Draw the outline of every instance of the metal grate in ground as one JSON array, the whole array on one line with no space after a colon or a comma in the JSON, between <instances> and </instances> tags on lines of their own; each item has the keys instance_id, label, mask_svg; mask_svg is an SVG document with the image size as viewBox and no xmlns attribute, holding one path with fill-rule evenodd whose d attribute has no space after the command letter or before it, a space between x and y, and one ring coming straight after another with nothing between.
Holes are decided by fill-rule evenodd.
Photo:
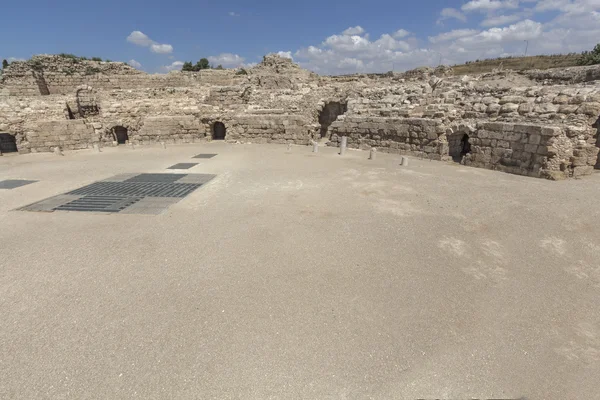
<instances>
[{"instance_id":1,"label":"metal grate in ground","mask_svg":"<svg viewBox=\"0 0 600 400\"><path fill-rule=\"evenodd\" d=\"M216 154L199 154L191 158L202 159L209 159L214 157L218 155Z\"/></svg>"},{"instance_id":2,"label":"metal grate in ground","mask_svg":"<svg viewBox=\"0 0 600 400\"><path fill-rule=\"evenodd\" d=\"M124 180L124 182L173 182L177 181L182 178L188 176L188 174L183 174L149 173L141 173L143 174L136 175L128 179Z\"/></svg>"},{"instance_id":3,"label":"metal grate in ground","mask_svg":"<svg viewBox=\"0 0 600 400\"><path fill-rule=\"evenodd\" d=\"M0 189L12 189L27 185L33 183L37 182L38 181L28 180L2 180L4 181L0 181Z\"/></svg>"},{"instance_id":4,"label":"metal grate in ground","mask_svg":"<svg viewBox=\"0 0 600 400\"><path fill-rule=\"evenodd\" d=\"M195 163L178 163L167 168L170 169L189 169L199 164Z\"/></svg>"},{"instance_id":5,"label":"metal grate in ground","mask_svg":"<svg viewBox=\"0 0 600 400\"><path fill-rule=\"evenodd\" d=\"M176 197L183 198L201 186L201 184L189 183L157 182L136 182L126 181L124 182L97 182L67 193L66 194L88 196L86 195L107 196L149 197Z\"/></svg>"},{"instance_id":6,"label":"metal grate in ground","mask_svg":"<svg viewBox=\"0 0 600 400\"><path fill-rule=\"evenodd\" d=\"M55 211L81 211L132 214L160 214L171 205L177 202L213 179L216 175L204 174L150 174L123 174L79 188L65 194L52 197L21 208L24 211L50 212Z\"/></svg>"},{"instance_id":7,"label":"metal grate in ground","mask_svg":"<svg viewBox=\"0 0 600 400\"><path fill-rule=\"evenodd\" d=\"M55 210L68 211L102 212L109 212L113 213L121 211L141 200L141 198L137 197L111 196L84 196L82 197L60 206L56 207Z\"/></svg>"}]
</instances>

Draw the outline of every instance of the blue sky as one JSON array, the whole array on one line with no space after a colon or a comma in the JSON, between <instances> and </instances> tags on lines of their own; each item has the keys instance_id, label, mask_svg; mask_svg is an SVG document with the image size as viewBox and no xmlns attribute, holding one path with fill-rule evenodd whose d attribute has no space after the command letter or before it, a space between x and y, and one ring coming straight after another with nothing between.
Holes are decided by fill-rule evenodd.
<instances>
[{"instance_id":1,"label":"blue sky","mask_svg":"<svg viewBox=\"0 0 600 400\"><path fill-rule=\"evenodd\" d=\"M229 67L246 66L258 62L265 53L278 52L319 73L338 73L404 70L422 65L436 66L441 56L444 63L450 64L472 59L522 54L529 42L529 54L559 53L591 49L600 39L600 0L481 0L459 1L424 0L419 2L385 1L322 1L306 0L302 2L264 1L245 2L239 1L151 1L52 2L32 0L25 2L6 2L1 6L2 22L0 26L0 58L25 59L34 54L66 52L90 57L96 56L117 61L128 61L148 72L167 72L172 69L179 69L182 62L208 56L213 63Z\"/></svg>"}]
</instances>

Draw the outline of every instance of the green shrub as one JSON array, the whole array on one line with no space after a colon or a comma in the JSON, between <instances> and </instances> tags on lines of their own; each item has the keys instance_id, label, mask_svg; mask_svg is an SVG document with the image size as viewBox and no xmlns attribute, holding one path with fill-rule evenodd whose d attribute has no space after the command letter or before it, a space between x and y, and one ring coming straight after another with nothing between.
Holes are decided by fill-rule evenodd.
<instances>
[{"instance_id":1,"label":"green shrub","mask_svg":"<svg viewBox=\"0 0 600 400\"><path fill-rule=\"evenodd\" d=\"M7 60L5 59L3 59L2 62L2 69L6 69L7 68L9 64Z\"/></svg>"},{"instance_id":2,"label":"green shrub","mask_svg":"<svg viewBox=\"0 0 600 400\"><path fill-rule=\"evenodd\" d=\"M98 57L92 57L91 59L92 61L101 62L102 60L102 58Z\"/></svg>"},{"instance_id":3,"label":"green shrub","mask_svg":"<svg viewBox=\"0 0 600 400\"><path fill-rule=\"evenodd\" d=\"M195 66L196 70L197 71L211 68L208 59L204 58L203 58L197 62Z\"/></svg>"},{"instance_id":4,"label":"green shrub","mask_svg":"<svg viewBox=\"0 0 600 400\"><path fill-rule=\"evenodd\" d=\"M73 59L78 59L78 57L73 54L67 53L61 53L57 55L64 58Z\"/></svg>"},{"instance_id":5,"label":"green shrub","mask_svg":"<svg viewBox=\"0 0 600 400\"><path fill-rule=\"evenodd\" d=\"M577 64L582 66L589 65L593 65L600 64L600 43L596 45L592 51L585 51L581 54L581 58L577 61Z\"/></svg>"}]
</instances>

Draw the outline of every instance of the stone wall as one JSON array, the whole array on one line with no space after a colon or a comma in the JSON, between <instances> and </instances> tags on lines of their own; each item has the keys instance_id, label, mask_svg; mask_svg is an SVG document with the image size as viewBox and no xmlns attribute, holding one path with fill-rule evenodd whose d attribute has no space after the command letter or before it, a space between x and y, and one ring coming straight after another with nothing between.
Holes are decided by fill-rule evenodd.
<instances>
[{"instance_id":1,"label":"stone wall","mask_svg":"<svg viewBox=\"0 0 600 400\"><path fill-rule=\"evenodd\" d=\"M426 157L440 161L444 155L444 148L445 140L439 138L445 134L446 129L443 124L438 121L430 119L412 118L355 117L344 116L333 123L329 129L330 140L329 145L338 146L342 136L347 136L348 148L368 149L375 147L381 151L386 152Z\"/></svg>"},{"instance_id":2,"label":"stone wall","mask_svg":"<svg viewBox=\"0 0 600 400\"><path fill-rule=\"evenodd\" d=\"M264 62L242 74L227 70L149 75L120 63L78 62L68 74L64 72L72 62L56 56L44 56L27 62L11 64L0 83L0 131L14 135L20 152L48 151L55 145L68 149L86 147L95 142L113 143L116 126L126 130L132 143L187 142L210 139L215 122L222 122L226 128L226 141L309 144L311 140L328 140L330 146L338 146L341 136L347 136L349 147L364 149L376 147L382 151L448 161L454 158L466 165L555 179L589 174L600 162L598 157L600 102L600 66L524 73L503 72L461 77L448 74L447 68L431 69L423 68L402 74L358 75L347 77L321 77L300 68L289 60L273 56L266 57ZM470 152L463 158L466 134ZM345 105L333 113L329 104ZM90 68L100 72L88 75Z\"/></svg>"},{"instance_id":3,"label":"stone wall","mask_svg":"<svg viewBox=\"0 0 600 400\"><path fill-rule=\"evenodd\" d=\"M32 131L28 132L27 137L27 142L20 143L19 151L44 152L50 152L57 146L63 149L73 150L89 148L98 141L92 126L83 120L60 120L58 121L40 121Z\"/></svg>"},{"instance_id":4,"label":"stone wall","mask_svg":"<svg viewBox=\"0 0 600 400\"><path fill-rule=\"evenodd\" d=\"M258 115L243 115L227 118L223 121L227 128L227 139L256 143L290 143L304 145L308 145L314 134L314 129L311 129L309 121L302 116L265 114Z\"/></svg>"}]
</instances>

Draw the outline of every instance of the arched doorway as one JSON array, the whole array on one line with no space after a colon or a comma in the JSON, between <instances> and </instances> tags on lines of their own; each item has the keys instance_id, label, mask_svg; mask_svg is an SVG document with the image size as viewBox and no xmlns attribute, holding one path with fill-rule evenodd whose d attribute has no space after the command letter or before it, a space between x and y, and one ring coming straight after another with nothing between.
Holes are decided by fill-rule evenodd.
<instances>
[{"instance_id":1,"label":"arched doorway","mask_svg":"<svg viewBox=\"0 0 600 400\"><path fill-rule=\"evenodd\" d=\"M449 156L456 162L461 162L463 157L471 152L471 145L469 141L470 138L468 134L459 132L449 135L447 139L449 147Z\"/></svg>"},{"instance_id":2,"label":"arched doorway","mask_svg":"<svg viewBox=\"0 0 600 400\"><path fill-rule=\"evenodd\" d=\"M215 140L224 140L226 135L226 129L225 125L221 122L216 122L213 124L212 135L212 139Z\"/></svg>"},{"instance_id":3,"label":"arched doorway","mask_svg":"<svg viewBox=\"0 0 600 400\"><path fill-rule=\"evenodd\" d=\"M124 144L129 140L127 127L126 128L122 126L118 126L114 128L113 128L116 140L118 144Z\"/></svg>"},{"instance_id":4,"label":"arched doorway","mask_svg":"<svg viewBox=\"0 0 600 400\"><path fill-rule=\"evenodd\" d=\"M5 153L16 152L18 151L15 136L8 133L0 133L0 153Z\"/></svg>"},{"instance_id":5,"label":"arched doorway","mask_svg":"<svg viewBox=\"0 0 600 400\"><path fill-rule=\"evenodd\" d=\"M321 126L320 133L320 137L323 138L328 137L327 132L329 127L340 115L344 114L347 110L347 103L337 102L328 102L319 114L319 123Z\"/></svg>"}]
</instances>

